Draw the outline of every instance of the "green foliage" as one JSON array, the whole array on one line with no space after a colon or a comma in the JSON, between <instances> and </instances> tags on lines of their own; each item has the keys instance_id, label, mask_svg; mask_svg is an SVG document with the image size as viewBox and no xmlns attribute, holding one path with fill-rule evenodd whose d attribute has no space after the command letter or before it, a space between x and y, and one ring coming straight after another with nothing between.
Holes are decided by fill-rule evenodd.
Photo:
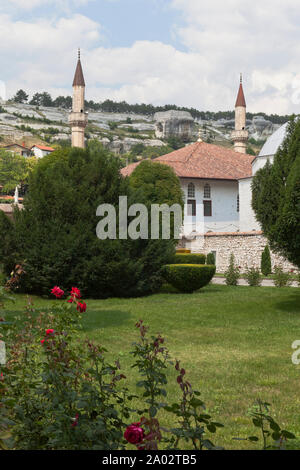
<instances>
[{"instance_id":1,"label":"green foliage","mask_svg":"<svg viewBox=\"0 0 300 470\"><path fill-rule=\"evenodd\" d=\"M285 449L286 442L289 440L292 440L296 438L294 434L286 430L281 428L279 425L270 414L270 404L262 401L258 400L249 411L249 414L255 427L260 431L260 438L256 436L252 436L247 439L250 442L258 442L261 438L263 446L262 445L262 450L281 450Z\"/></svg>"},{"instance_id":2,"label":"green foliage","mask_svg":"<svg viewBox=\"0 0 300 470\"><path fill-rule=\"evenodd\" d=\"M212 253L210 253L207 255L206 264L210 265L214 265L216 264L215 255Z\"/></svg>"},{"instance_id":3,"label":"green foliage","mask_svg":"<svg viewBox=\"0 0 300 470\"><path fill-rule=\"evenodd\" d=\"M53 101L51 95L47 92L44 92L40 93L35 93L29 104L31 105L40 106L50 107L53 106Z\"/></svg>"},{"instance_id":4,"label":"green foliage","mask_svg":"<svg viewBox=\"0 0 300 470\"><path fill-rule=\"evenodd\" d=\"M271 274L272 273L271 256L269 246L267 245L264 250L261 257L261 271L264 276L267 276Z\"/></svg>"},{"instance_id":5,"label":"green foliage","mask_svg":"<svg viewBox=\"0 0 300 470\"><path fill-rule=\"evenodd\" d=\"M174 264L172 265L167 265L164 267L163 274L166 281L181 292L187 293L191 293L207 285L212 279L216 271L216 266L200 265L198 264L194 265Z\"/></svg>"},{"instance_id":6,"label":"green foliage","mask_svg":"<svg viewBox=\"0 0 300 470\"><path fill-rule=\"evenodd\" d=\"M114 130L118 128L118 123L114 121L109 121L108 123L110 130Z\"/></svg>"},{"instance_id":7,"label":"green foliage","mask_svg":"<svg viewBox=\"0 0 300 470\"><path fill-rule=\"evenodd\" d=\"M168 146L175 150L177 150L184 147L185 145L184 141L181 139L177 137L171 137L167 139Z\"/></svg>"},{"instance_id":8,"label":"green foliage","mask_svg":"<svg viewBox=\"0 0 300 470\"><path fill-rule=\"evenodd\" d=\"M246 151L247 154L250 155L256 156L256 153L254 149L249 145L248 144Z\"/></svg>"},{"instance_id":9,"label":"green foliage","mask_svg":"<svg viewBox=\"0 0 300 470\"><path fill-rule=\"evenodd\" d=\"M208 437L209 434L215 434L218 428L225 427L221 423L213 421L211 415L207 413L205 404L200 398L200 392L193 389L190 383L186 378L186 370L180 367L180 362L177 360L175 367L178 375L177 382L181 390L182 397L179 404L175 403L170 406L166 406L165 410L175 415L178 421L178 427L172 429L173 436L169 440L169 445L168 449L178 449L181 440L187 442L191 441L192 445L195 450L220 450L220 447L216 447Z\"/></svg>"},{"instance_id":10,"label":"green foliage","mask_svg":"<svg viewBox=\"0 0 300 470\"><path fill-rule=\"evenodd\" d=\"M120 373L120 364L109 364L105 357L105 349L95 345L89 341L84 344L80 341L81 317L77 307L79 301L71 297L72 303L56 303L48 314L32 315L32 306L29 304L22 322L22 329L15 325L6 331L5 339L8 346L8 361L3 371L6 388L2 405L10 410L12 425L13 447L17 449L30 450L82 450L86 449L109 450L124 448L122 430L126 425L125 421L131 410L128 405L131 398L125 387L117 388L117 384L126 377Z\"/></svg>"},{"instance_id":11,"label":"green foliage","mask_svg":"<svg viewBox=\"0 0 300 470\"><path fill-rule=\"evenodd\" d=\"M262 281L259 269L252 267L251 268L247 268L245 275L245 278L249 286L256 287L260 286L262 282Z\"/></svg>"},{"instance_id":12,"label":"green foliage","mask_svg":"<svg viewBox=\"0 0 300 470\"><path fill-rule=\"evenodd\" d=\"M21 90L18 90L16 94L13 98L13 101L16 103L24 103L28 101L28 95L24 90L20 89Z\"/></svg>"},{"instance_id":13,"label":"green foliage","mask_svg":"<svg viewBox=\"0 0 300 470\"><path fill-rule=\"evenodd\" d=\"M184 197L180 182L173 169L163 164L149 161L142 161L136 168L130 177L130 187L139 193L140 198L140 202L146 203L147 205L154 204L169 204L167 205L180 204L183 209L184 201Z\"/></svg>"},{"instance_id":14,"label":"green foliage","mask_svg":"<svg viewBox=\"0 0 300 470\"><path fill-rule=\"evenodd\" d=\"M229 263L229 267L225 273L225 277L226 283L229 286L237 286L239 278L240 278L240 271L239 267L235 264L235 259L234 254L231 254Z\"/></svg>"},{"instance_id":15,"label":"green foliage","mask_svg":"<svg viewBox=\"0 0 300 470\"><path fill-rule=\"evenodd\" d=\"M8 192L14 190L16 186L22 183L27 183L31 172L33 168L37 161L35 157L30 158L2 150L0 150L0 182L3 186L3 191Z\"/></svg>"},{"instance_id":16,"label":"green foliage","mask_svg":"<svg viewBox=\"0 0 300 470\"><path fill-rule=\"evenodd\" d=\"M159 334L149 337L147 328L141 319L136 325L141 335L130 353L134 360L132 367L138 370L137 395L132 395L127 386L127 381L118 358L110 364L107 359L107 350L88 341L81 340L82 316L77 306L82 304L81 293L69 295L68 301L56 301L46 313L37 313L30 300L20 322L16 317L14 323L3 325L4 339L7 345L7 364L1 367L0 384L0 448L19 450L122 450L129 448L123 436L139 450L180 449L208 450L219 449L210 438L224 425L214 420L201 397L201 393L192 386L179 360L175 361L176 382L180 390L179 400L171 403L166 391L171 367L174 363L165 344L165 339ZM255 446L262 440L262 450L284 449L289 440L295 439L295 435L281 427L270 414L270 405L259 400L248 412L259 435L253 435L244 440ZM133 442L127 438L125 430L133 426L140 429L140 438ZM165 412L172 414L175 422L172 428L160 425ZM88 309L83 315L90 315Z\"/></svg>"},{"instance_id":17,"label":"green foliage","mask_svg":"<svg viewBox=\"0 0 300 470\"><path fill-rule=\"evenodd\" d=\"M58 283L65 289L72 286L76 280L87 297L104 298L111 296L137 296L151 293L159 289L162 281L161 272L162 266L171 261L175 250L175 240L99 240L96 235L96 228L99 220L96 216L97 207L103 203L113 204L118 214L119 196L128 196L129 205L135 202L143 202L140 192L129 186L129 181L120 175L120 164L118 159L93 140L87 150L66 148L58 150L40 160L33 172L30 180L29 189L24 202L24 210L15 212L15 229L10 238L10 243L17 248L14 257L14 264L22 264L25 271L20 287L24 292L48 295L52 285ZM172 194L167 193L168 199L162 194L156 193L156 203L177 202L174 197L175 189ZM174 174L175 181L180 191L180 186L177 178ZM7 248L4 255L10 259Z\"/></svg>"},{"instance_id":18,"label":"green foliage","mask_svg":"<svg viewBox=\"0 0 300 470\"><path fill-rule=\"evenodd\" d=\"M3 211L0 211L0 236L1 240L0 247L0 253L1 267L6 275L10 275L15 266L16 248L14 238L14 227L13 223L6 215Z\"/></svg>"},{"instance_id":19,"label":"green foliage","mask_svg":"<svg viewBox=\"0 0 300 470\"><path fill-rule=\"evenodd\" d=\"M3 309L6 302L14 302L14 297L10 295L7 289L6 289L2 286L0 286L0 310Z\"/></svg>"},{"instance_id":20,"label":"green foliage","mask_svg":"<svg viewBox=\"0 0 300 470\"><path fill-rule=\"evenodd\" d=\"M273 165L267 163L254 177L252 186L253 194L252 206L273 251L278 252L287 258L293 264L300 266L300 252L299 248L300 244L300 121L291 120L288 130L287 137L275 156Z\"/></svg>"},{"instance_id":21,"label":"green foliage","mask_svg":"<svg viewBox=\"0 0 300 470\"><path fill-rule=\"evenodd\" d=\"M190 254L180 253L176 253L174 261L174 264L197 264L204 265L206 262L206 256L203 254L194 254L188 253ZM212 263L208 263L206 264L210 264Z\"/></svg>"},{"instance_id":22,"label":"green foliage","mask_svg":"<svg viewBox=\"0 0 300 470\"><path fill-rule=\"evenodd\" d=\"M284 272L282 266L275 266L274 269L274 283L276 287L286 287L291 285L292 281L291 276L289 272Z\"/></svg>"}]
</instances>

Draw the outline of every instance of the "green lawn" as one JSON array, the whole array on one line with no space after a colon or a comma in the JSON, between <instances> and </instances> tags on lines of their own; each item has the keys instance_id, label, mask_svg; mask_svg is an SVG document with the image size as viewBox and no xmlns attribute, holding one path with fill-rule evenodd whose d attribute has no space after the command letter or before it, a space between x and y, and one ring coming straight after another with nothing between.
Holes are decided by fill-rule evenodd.
<instances>
[{"instance_id":1,"label":"green lawn","mask_svg":"<svg viewBox=\"0 0 300 470\"><path fill-rule=\"evenodd\" d=\"M121 362L133 387L136 377L136 371L130 371L129 364L133 361L129 354L132 343L138 336L134 326L137 320L142 319L150 326L153 333L160 332L165 336L172 356L181 360L194 387L202 392L202 396L210 410L219 421L225 424L225 428L219 432L213 441L228 448L243 448L248 444L232 441L232 437L245 437L256 433L247 414L248 407L259 397L272 403L274 416L282 426L298 435L300 448L300 397L299 393L300 367L292 364L291 357L293 351L291 346L294 341L300 338L300 288L270 288L233 287L210 285L197 293L185 295L164 293L145 298L129 299L89 300L87 312L84 317L84 335L104 345L110 352L110 357L120 356ZM18 294L16 305L7 306L5 318L11 321L17 312L21 313L26 298ZM169 396L174 400L178 392L174 371L170 370ZM36 307L42 308L48 305L49 301L33 297Z\"/></svg>"}]
</instances>

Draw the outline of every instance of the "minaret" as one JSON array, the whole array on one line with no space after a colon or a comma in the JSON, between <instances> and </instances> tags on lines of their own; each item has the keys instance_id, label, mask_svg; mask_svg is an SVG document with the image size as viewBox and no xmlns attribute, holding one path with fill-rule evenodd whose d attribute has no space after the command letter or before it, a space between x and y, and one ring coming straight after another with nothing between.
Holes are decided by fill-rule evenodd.
<instances>
[{"instance_id":1,"label":"minaret","mask_svg":"<svg viewBox=\"0 0 300 470\"><path fill-rule=\"evenodd\" d=\"M73 104L72 111L69 116L69 123L71 127L72 131L72 147L76 147L85 148L85 139L84 134L88 121L88 113L85 112L85 83L81 64L80 55L80 48L78 51L78 60L73 83Z\"/></svg>"},{"instance_id":2,"label":"minaret","mask_svg":"<svg viewBox=\"0 0 300 470\"><path fill-rule=\"evenodd\" d=\"M246 147L249 136L249 134L246 128L246 103L243 89L242 78L242 73L240 79L240 85L239 89L236 103L235 108L235 129L232 133L232 139L234 142L234 148L236 152L246 153Z\"/></svg>"}]
</instances>

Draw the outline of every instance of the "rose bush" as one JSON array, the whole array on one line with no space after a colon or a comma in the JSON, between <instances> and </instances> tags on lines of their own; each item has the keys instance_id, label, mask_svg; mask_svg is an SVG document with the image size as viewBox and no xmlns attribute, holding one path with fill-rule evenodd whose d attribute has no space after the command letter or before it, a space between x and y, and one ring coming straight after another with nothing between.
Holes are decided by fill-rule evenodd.
<instances>
[{"instance_id":1,"label":"rose bush","mask_svg":"<svg viewBox=\"0 0 300 470\"><path fill-rule=\"evenodd\" d=\"M194 390L180 361L172 361L164 338L160 335L148 336L148 328L141 319L135 326L139 331L139 340L133 344L132 356L134 360L133 367L138 370L140 378L136 385L140 392L133 396L126 385L126 376L122 373L119 361L107 363L106 350L90 341L82 341L80 337L82 313L89 312L78 288L72 288L68 299L62 300L61 289L57 286L51 291L56 298L50 312L38 313L30 302L25 311L25 320L4 327L4 337L7 344L7 364L0 370L0 448L46 450L120 450L134 447L138 450L179 449L218 449L211 437L222 425L214 420L207 411L198 391ZM255 415L255 426L260 427L264 437L263 448L282 447L287 440L294 438L292 434L282 428L261 407ZM175 368L180 400L171 404L167 395L167 371L172 364ZM162 413L172 413L173 427L168 429L161 425ZM260 440L256 435L246 439L251 443Z\"/></svg>"}]
</instances>

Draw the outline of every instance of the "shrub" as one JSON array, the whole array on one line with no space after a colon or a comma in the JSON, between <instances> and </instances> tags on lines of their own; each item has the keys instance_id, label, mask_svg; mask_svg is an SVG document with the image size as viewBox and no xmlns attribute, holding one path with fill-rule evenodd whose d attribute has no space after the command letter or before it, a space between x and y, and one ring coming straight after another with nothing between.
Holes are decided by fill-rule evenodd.
<instances>
[{"instance_id":1,"label":"shrub","mask_svg":"<svg viewBox=\"0 0 300 470\"><path fill-rule=\"evenodd\" d=\"M185 253L189 253L190 255L191 251L192 250L181 248L180 248L176 250L176 253L180 254Z\"/></svg>"},{"instance_id":2,"label":"shrub","mask_svg":"<svg viewBox=\"0 0 300 470\"><path fill-rule=\"evenodd\" d=\"M167 282L171 283L170 284L181 292L187 293L191 293L207 285L212 279L214 275L216 270L216 266L200 265L193 265L175 264L173 265L167 265L164 267L163 274Z\"/></svg>"},{"instance_id":3,"label":"shrub","mask_svg":"<svg viewBox=\"0 0 300 470\"><path fill-rule=\"evenodd\" d=\"M262 281L260 274L259 269L252 267L251 268L247 268L246 272L245 277L246 280L250 287L251 286L256 287L261 285Z\"/></svg>"},{"instance_id":4,"label":"shrub","mask_svg":"<svg viewBox=\"0 0 300 470\"><path fill-rule=\"evenodd\" d=\"M205 264L206 260L206 256L203 254L199 254L181 253L176 253L174 261L174 264L198 264L202 265ZM209 264L211 263L206 263Z\"/></svg>"},{"instance_id":5,"label":"shrub","mask_svg":"<svg viewBox=\"0 0 300 470\"><path fill-rule=\"evenodd\" d=\"M275 266L274 271L274 283L276 287L287 287L291 285L292 281L290 274L290 273L284 271L282 267L283 266Z\"/></svg>"},{"instance_id":6,"label":"shrub","mask_svg":"<svg viewBox=\"0 0 300 470\"><path fill-rule=\"evenodd\" d=\"M210 265L214 265L216 264L215 255L212 253L210 253L207 255L206 264Z\"/></svg>"},{"instance_id":7,"label":"shrub","mask_svg":"<svg viewBox=\"0 0 300 470\"><path fill-rule=\"evenodd\" d=\"M139 195L129 184L129 180L120 175L120 161L95 141L91 141L87 149L72 148L60 149L41 159L35 167L31 176L28 192L24 200L24 210L14 212L15 225L13 230L9 230L9 238L0 251L4 248L4 260L7 266L6 271L7 276L16 264L23 265L25 273L20 282L20 290L29 294L47 295L52 285L58 282L65 291L76 282L86 297L105 298L112 296L122 297L146 295L158 291L162 282L161 268L172 261L175 251L176 240L130 240L99 240L96 235L96 229L99 219L96 215L97 206L105 203L113 205L118 214L119 196L128 196L128 205L140 202ZM160 203L165 203L158 192L155 199ZM158 173L162 165L154 165ZM11 249L16 245L16 253Z\"/></svg>"},{"instance_id":8,"label":"shrub","mask_svg":"<svg viewBox=\"0 0 300 470\"><path fill-rule=\"evenodd\" d=\"M267 245L264 250L261 257L261 271L264 276L267 276L271 274L272 272L271 258L269 246Z\"/></svg>"},{"instance_id":9,"label":"shrub","mask_svg":"<svg viewBox=\"0 0 300 470\"><path fill-rule=\"evenodd\" d=\"M231 254L230 259L229 266L226 272L225 273L226 284L230 286L236 286L240 277L240 271L238 266L236 266L235 262L235 258L233 254Z\"/></svg>"}]
</instances>

